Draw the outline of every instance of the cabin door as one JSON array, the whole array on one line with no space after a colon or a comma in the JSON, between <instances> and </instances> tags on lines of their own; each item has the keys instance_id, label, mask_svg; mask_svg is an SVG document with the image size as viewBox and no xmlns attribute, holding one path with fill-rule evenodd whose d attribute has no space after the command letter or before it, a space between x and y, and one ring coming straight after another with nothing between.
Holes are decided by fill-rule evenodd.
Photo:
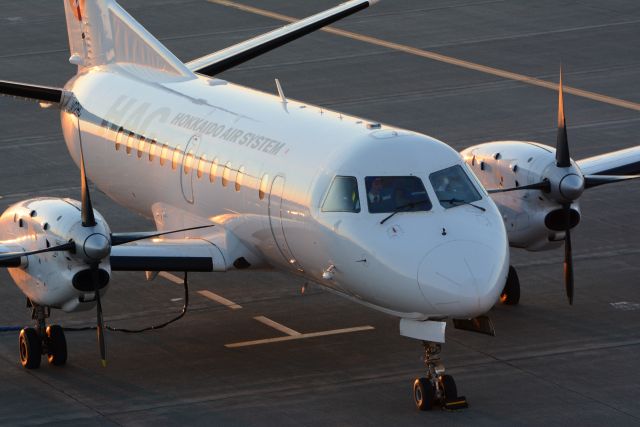
<instances>
[{"instance_id":1,"label":"cabin door","mask_svg":"<svg viewBox=\"0 0 640 427\"><path fill-rule=\"evenodd\" d=\"M286 221L286 216L283 215L282 206L285 184L285 178L281 176L276 176L273 180L269 197L269 206L268 210L270 226L273 237L278 250L289 265L295 267L297 263L287 242L285 234L285 225L282 220Z\"/></svg>"},{"instance_id":2,"label":"cabin door","mask_svg":"<svg viewBox=\"0 0 640 427\"><path fill-rule=\"evenodd\" d=\"M186 146L182 160L181 170L179 171L182 192L183 196L188 203L193 204L194 202L194 191L193 187L194 169L197 168L196 159L197 151L199 147L200 139L197 135L191 137Z\"/></svg>"}]
</instances>

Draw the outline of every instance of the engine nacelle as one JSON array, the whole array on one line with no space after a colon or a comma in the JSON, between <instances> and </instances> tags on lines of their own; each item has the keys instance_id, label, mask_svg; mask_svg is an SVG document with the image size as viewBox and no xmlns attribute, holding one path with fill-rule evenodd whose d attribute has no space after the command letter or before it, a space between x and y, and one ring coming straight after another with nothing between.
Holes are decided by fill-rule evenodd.
<instances>
[{"instance_id":1,"label":"engine nacelle","mask_svg":"<svg viewBox=\"0 0 640 427\"><path fill-rule=\"evenodd\" d=\"M549 183L547 190L523 190L491 194L502 215L511 246L536 251L554 248L561 245L565 235L566 215L563 210L563 204L570 204L570 215L569 224L572 229L580 222L580 209L577 200L584 188L582 173L574 162L567 168L556 167L555 148L533 142L511 141L500 141L486 143L468 148L461 153L467 163L486 189L502 189L520 187L545 181Z\"/></svg>"},{"instance_id":2,"label":"engine nacelle","mask_svg":"<svg viewBox=\"0 0 640 427\"><path fill-rule=\"evenodd\" d=\"M21 291L34 303L43 306L61 309L66 312L86 310L95 307L95 285L89 266L89 262L99 262L98 281L101 295L105 293L111 274L111 268L107 257L102 262L105 238L108 246L110 231L108 225L102 216L95 211L96 227L83 228L80 215L81 203L75 200L54 198L38 198L20 202L8 208L0 217L0 240L24 251L33 251L64 244L73 241L76 245L75 251L50 252L22 257L21 265L7 270Z\"/></svg>"}]
</instances>

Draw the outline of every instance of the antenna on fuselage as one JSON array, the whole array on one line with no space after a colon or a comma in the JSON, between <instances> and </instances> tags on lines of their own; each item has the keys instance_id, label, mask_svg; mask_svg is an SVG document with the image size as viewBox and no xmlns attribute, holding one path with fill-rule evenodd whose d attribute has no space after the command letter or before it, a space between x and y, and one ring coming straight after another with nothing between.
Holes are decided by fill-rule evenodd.
<instances>
[{"instance_id":1,"label":"antenna on fuselage","mask_svg":"<svg viewBox=\"0 0 640 427\"><path fill-rule=\"evenodd\" d=\"M275 81L277 87L278 93L280 97L283 104L286 105L288 102L285 96L281 85L279 79L276 78Z\"/></svg>"}]
</instances>

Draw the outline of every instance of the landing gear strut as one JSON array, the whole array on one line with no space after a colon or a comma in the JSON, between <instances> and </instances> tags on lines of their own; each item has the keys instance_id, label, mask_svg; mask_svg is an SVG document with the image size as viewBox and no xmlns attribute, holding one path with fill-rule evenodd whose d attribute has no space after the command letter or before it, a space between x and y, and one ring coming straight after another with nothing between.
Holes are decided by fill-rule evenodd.
<instances>
[{"instance_id":1,"label":"landing gear strut","mask_svg":"<svg viewBox=\"0 0 640 427\"><path fill-rule=\"evenodd\" d=\"M415 379L413 387L413 396L416 407L420 410L424 411L432 409L436 405L448 410L467 408L468 404L464 396L458 396L455 382L452 376L446 375L444 365L441 363L439 355L441 350L441 344L427 341L423 341L423 345L425 350L424 359L428 377L424 377Z\"/></svg>"},{"instance_id":2,"label":"landing gear strut","mask_svg":"<svg viewBox=\"0 0 640 427\"><path fill-rule=\"evenodd\" d=\"M513 266L510 266L508 275L506 283L500 297L500 303L507 305L516 305L519 303L520 295L520 284L517 272Z\"/></svg>"},{"instance_id":3,"label":"landing gear strut","mask_svg":"<svg viewBox=\"0 0 640 427\"><path fill-rule=\"evenodd\" d=\"M36 328L25 328L20 331L19 340L19 344L20 360L23 367L27 369L36 369L40 367L41 359L42 355L47 355L48 362L53 365L60 366L65 365L67 358L67 348L64 330L59 325L46 325L46 320L50 315L50 308L33 304L29 302L28 304L32 309L32 316L36 324Z\"/></svg>"}]
</instances>

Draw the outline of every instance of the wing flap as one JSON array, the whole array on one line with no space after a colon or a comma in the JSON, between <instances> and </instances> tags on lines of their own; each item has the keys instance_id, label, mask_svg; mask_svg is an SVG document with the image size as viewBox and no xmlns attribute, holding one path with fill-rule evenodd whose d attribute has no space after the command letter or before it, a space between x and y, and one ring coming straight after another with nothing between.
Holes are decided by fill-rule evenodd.
<instances>
[{"instance_id":1,"label":"wing flap","mask_svg":"<svg viewBox=\"0 0 640 427\"><path fill-rule=\"evenodd\" d=\"M208 76L214 76L218 74L259 56L324 27L375 4L379 0L351 0L333 8L251 39L192 61L186 64L191 71Z\"/></svg>"}]
</instances>

